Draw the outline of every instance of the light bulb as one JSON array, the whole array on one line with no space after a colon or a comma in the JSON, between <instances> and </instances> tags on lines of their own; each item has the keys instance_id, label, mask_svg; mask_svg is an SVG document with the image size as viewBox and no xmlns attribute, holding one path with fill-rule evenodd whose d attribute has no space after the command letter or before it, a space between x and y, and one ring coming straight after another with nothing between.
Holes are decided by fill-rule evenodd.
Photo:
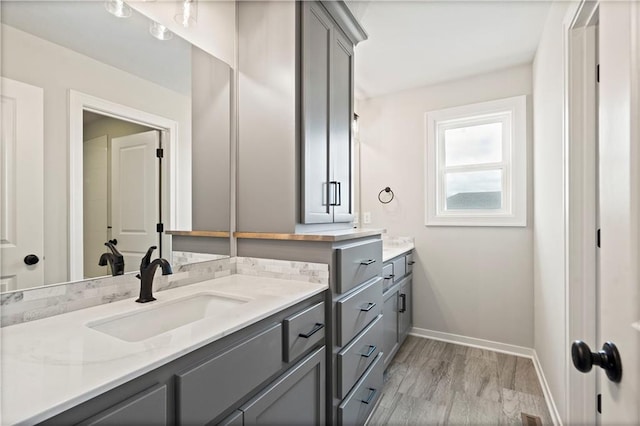
<instances>
[{"instance_id":1,"label":"light bulb","mask_svg":"<svg viewBox=\"0 0 640 426\"><path fill-rule=\"evenodd\" d=\"M105 8L108 12L117 17L121 18L125 18L130 17L132 12L130 7L122 0L107 0L105 3Z\"/></svg>"},{"instance_id":2,"label":"light bulb","mask_svg":"<svg viewBox=\"0 0 640 426\"><path fill-rule=\"evenodd\" d=\"M154 37L158 39L163 41L172 39L173 33L165 26L155 21L151 21L149 29L150 34Z\"/></svg>"},{"instance_id":3,"label":"light bulb","mask_svg":"<svg viewBox=\"0 0 640 426\"><path fill-rule=\"evenodd\" d=\"M175 16L175 21L181 25L186 28L193 26L197 21L197 4L196 0L181 0L178 6L178 10Z\"/></svg>"}]
</instances>

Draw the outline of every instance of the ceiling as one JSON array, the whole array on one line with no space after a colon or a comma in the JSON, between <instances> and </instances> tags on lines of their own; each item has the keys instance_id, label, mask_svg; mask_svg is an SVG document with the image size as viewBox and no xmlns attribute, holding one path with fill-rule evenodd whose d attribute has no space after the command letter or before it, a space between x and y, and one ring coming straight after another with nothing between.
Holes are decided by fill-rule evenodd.
<instances>
[{"instance_id":1,"label":"ceiling","mask_svg":"<svg viewBox=\"0 0 640 426\"><path fill-rule=\"evenodd\" d=\"M476 0L472 1L390 1L380 0L358 1L347 1L353 13L368 33L369 39L356 46L355 79L357 98L368 98L465 77L532 62L551 3L546 1L509 0L493 1Z\"/></svg>"}]
</instances>

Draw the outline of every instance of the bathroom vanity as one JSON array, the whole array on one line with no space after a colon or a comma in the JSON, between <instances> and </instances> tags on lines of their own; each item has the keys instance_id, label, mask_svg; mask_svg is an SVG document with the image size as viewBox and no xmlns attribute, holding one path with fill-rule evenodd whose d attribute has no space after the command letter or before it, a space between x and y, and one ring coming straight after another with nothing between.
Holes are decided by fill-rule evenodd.
<instances>
[{"instance_id":1,"label":"bathroom vanity","mask_svg":"<svg viewBox=\"0 0 640 426\"><path fill-rule=\"evenodd\" d=\"M296 422L323 424L325 417L325 284L237 274L157 293L157 302L141 305L131 299L3 328L1 337L3 345L2 369L3 373L2 419L5 424L181 424L267 424Z\"/></svg>"}]
</instances>

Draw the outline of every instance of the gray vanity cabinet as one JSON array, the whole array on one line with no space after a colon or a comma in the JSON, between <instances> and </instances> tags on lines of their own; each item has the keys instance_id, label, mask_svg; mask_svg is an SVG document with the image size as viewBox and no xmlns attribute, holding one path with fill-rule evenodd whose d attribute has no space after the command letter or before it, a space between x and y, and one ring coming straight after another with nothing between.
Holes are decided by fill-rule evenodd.
<instances>
[{"instance_id":1,"label":"gray vanity cabinet","mask_svg":"<svg viewBox=\"0 0 640 426\"><path fill-rule=\"evenodd\" d=\"M267 426L292 424L307 425L325 425L326 401L325 383L325 348L321 347L306 357L248 403L240 408L243 413L243 425L263 425Z\"/></svg>"},{"instance_id":2,"label":"gray vanity cabinet","mask_svg":"<svg viewBox=\"0 0 640 426\"><path fill-rule=\"evenodd\" d=\"M351 122L353 115L353 44L343 33L321 4L309 1L302 4L302 121L303 135L302 148L303 208L302 217L304 223L352 222L351 191Z\"/></svg>"},{"instance_id":3,"label":"gray vanity cabinet","mask_svg":"<svg viewBox=\"0 0 640 426\"><path fill-rule=\"evenodd\" d=\"M43 422L48 425L74 424L91 425L192 425L216 424L231 425L256 424L323 424L326 417L326 362L325 337L322 332L325 328L325 294L321 293L185 355ZM285 346L284 330L307 336L307 344Z\"/></svg>"},{"instance_id":4,"label":"gray vanity cabinet","mask_svg":"<svg viewBox=\"0 0 640 426\"><path fill-rule=\"evenodd\" d=\"M384 369L388 367L399 348L405 340L412 326L412 270L409 266L413 265L413 253L411 252L405 255L399 256L386 262L383 268L383 275L386 284L383 296L384 303L383 308L383 337Z\"/></svg>"}]
</instances>

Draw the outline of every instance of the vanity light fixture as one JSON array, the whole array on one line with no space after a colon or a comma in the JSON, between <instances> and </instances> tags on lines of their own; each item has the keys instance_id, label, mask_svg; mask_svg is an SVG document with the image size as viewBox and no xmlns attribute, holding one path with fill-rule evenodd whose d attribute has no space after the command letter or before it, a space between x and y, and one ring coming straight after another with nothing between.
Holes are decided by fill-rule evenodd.
<instances>
[{"instance_id":1,"label":"vanity light fixture","mask_svg":"<svg viewBox=\"0 0 640 426\"><path fill-rule=\"evenodd\" d=\"M159 40L165 41L173 38L173 33L165 26L155 21L151 21L150 24L149 31L151 35Z\"/></svg>"},{"instance_id":2,"label":"vanity light fixture","mask_svg":"<svg viewBox=\"0 0 640 426\"><path fill-rule=\"evenodd\" d=\"M176 14L174 18L176 22L186 28L191 27L196 24L197 20L197 0L180 0L178 3L178 9Z\"/></svg>"},{"instance_id":3,"label":"vanity light fixture","mask_svg":"<svg viewBox=\"0 0 640 426\"><path fill-rule=\"evenodd\" d=\"M132 12L130 7L122 0L107 0L104 5L106 10L113 15L119 18L125 18L130 17Z\"/></svg>"}]
</instances>

